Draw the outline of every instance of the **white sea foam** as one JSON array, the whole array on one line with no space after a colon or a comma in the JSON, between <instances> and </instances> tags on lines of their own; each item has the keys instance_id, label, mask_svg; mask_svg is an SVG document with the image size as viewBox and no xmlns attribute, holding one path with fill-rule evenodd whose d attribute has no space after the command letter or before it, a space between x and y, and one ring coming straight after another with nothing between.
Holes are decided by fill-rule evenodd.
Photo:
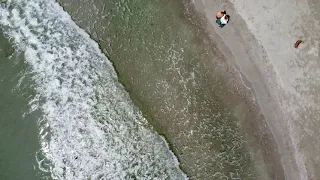
<instances>
[{"instance_id":1,"label":"white sea foam","mask_svg":"<svg viewBox=\"0 0 320 180\"><path fill-rule=\"evenodd\" d=\"M6 4L1 6L0 13L0 20L1 26L7 37L13 40L17 49L25 54L25 59L30 66L33 74L33 79L36 83L37 97L31 104L34 108L40 108L44 114L39 123L41 144L45 159L38 159L40 169L51 172L53 178L58 179L180 179L187 178L178 167L178 163L169 150L165 142L162 138L146 127L146 122L130 100L123 88L118 82L116 74L110 62L101 52L97 44L81 29L73 22L68 14L53 0L9 0ZM45 160L50 162L50 168L46 168L41 165Z\"/></svg>"}]
</instances>

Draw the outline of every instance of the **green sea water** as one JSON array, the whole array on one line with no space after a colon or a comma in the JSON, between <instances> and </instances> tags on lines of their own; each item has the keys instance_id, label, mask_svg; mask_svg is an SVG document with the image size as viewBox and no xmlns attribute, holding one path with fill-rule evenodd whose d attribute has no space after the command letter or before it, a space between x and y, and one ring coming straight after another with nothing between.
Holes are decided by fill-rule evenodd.
<instances>
[{"instance_id":1,"label":"green sea water","mask_svg":"<svg viewBox=\"0 0 320 180\"><path fill-rule=\"evenodd\" d=\"M19 180L23 179L27 180L46 179L46 175L39 170L36 158L40 148L38 134L37 122L41 115L39 111L32 111L31 107L29 103L34 97L35 93L32 86L32 82L30 74L28 72L28 67L24 60L23 55L17 53L7 39L0 33L0 180Z\"/></svg>"},{"instance_id":2,"label":"green sea water","mask_svg":"<svg viewBox=\"0 0 320 180\"><path fill-rule=\"evenodd\" d=\"M28 0L24 1L9 1L5 4L1 4L0 19L1 28L5 32L6 36L15 46L15 51L5 49L10 47L10 43L4 44L5 54L3 73L3 92L9 92L1 96L4 103L3 115L6 119L3 126L1 144L1 179L51 179L39 171L50 172L49 176L55 179L171 179L184 179L185 175L178 167L176 160L163 139L150 129L144 126L145 121L140 112L133 104L125 90L117 80L116 73L108 60L100 51L98 46L83 30L76 26L67 13L53 0Z\"/></svg>"}]
</instances>

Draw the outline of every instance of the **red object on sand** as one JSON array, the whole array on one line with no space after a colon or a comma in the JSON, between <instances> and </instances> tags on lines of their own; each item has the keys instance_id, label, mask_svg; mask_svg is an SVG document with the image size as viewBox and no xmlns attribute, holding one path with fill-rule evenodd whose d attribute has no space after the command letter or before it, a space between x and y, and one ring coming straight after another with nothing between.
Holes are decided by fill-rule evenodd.
<instances>
[{"instance_id":1,"label":"red object on sand","mask_svg":"<svg viewBox=\"0 0 320 180\"><path fill-rule=\"evenodd\" d=\"M304 42L302 40L298 40L298 42L297 40L294 47L297 48L298 48L298 46L302 43Z\"/></svg>"}]
</instances>

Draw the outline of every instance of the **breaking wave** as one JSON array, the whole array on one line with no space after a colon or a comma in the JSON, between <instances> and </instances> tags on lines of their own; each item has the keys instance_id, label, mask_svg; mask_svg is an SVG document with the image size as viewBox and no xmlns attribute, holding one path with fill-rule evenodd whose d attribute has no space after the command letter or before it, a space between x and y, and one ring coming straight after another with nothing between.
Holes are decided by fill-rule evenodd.
<instances>
[{"instance_id":1,"label":"breaking wave","mask_svg":"<svg viewBox=\"0 0 320 180\"><path fill-rule=\"evenodd\" d=\"M32 106L40 108L43 114L39 121L41 146L44 159L38 159L39 169L50 172L53 179L185 179L186 175L179 169L177 161L163 139L148 127L140 112L132 103L127 93L118 81L117 76L109 60L101 52L97 43L90 39L88 35L74 23L69 15L53 0L9 0L0 7L0 20L1 26L7 38L11 39L18 51L24 54L26 62L29 64L38 96L32 101ZM43 164L44 160L48 162L47 166Z\"/></svg>"}]
</instances>

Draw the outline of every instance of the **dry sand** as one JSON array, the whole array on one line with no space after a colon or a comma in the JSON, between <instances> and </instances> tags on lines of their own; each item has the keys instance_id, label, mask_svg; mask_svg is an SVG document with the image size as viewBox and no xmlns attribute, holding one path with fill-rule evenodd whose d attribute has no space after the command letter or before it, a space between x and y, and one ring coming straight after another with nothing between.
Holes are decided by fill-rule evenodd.
<instances>
[{"instance_id":1,"label":"dry sand","mask_svg":"<svg viewBox=\"0 0 320 180\"><path fill-rule=\"evenodd\" d=\"M287 180L311 180L320 179L320 103L320 70L319 53L320 31L319 21L320 17L320 1L312 0L284 0L280 1L270 0L198 0L194 2L197 9L207 17L208 24L207 28L212 34L212 39L218 43L220 49L224 54L246 77L251 82L250 86L254 92L261 109L276 140ZM215 24L215 13L224 8L231 17L229 24L221 29ZM298 49L294 49L294 44L299 38L305 41Z\"/></svg>"}]
</instances>

